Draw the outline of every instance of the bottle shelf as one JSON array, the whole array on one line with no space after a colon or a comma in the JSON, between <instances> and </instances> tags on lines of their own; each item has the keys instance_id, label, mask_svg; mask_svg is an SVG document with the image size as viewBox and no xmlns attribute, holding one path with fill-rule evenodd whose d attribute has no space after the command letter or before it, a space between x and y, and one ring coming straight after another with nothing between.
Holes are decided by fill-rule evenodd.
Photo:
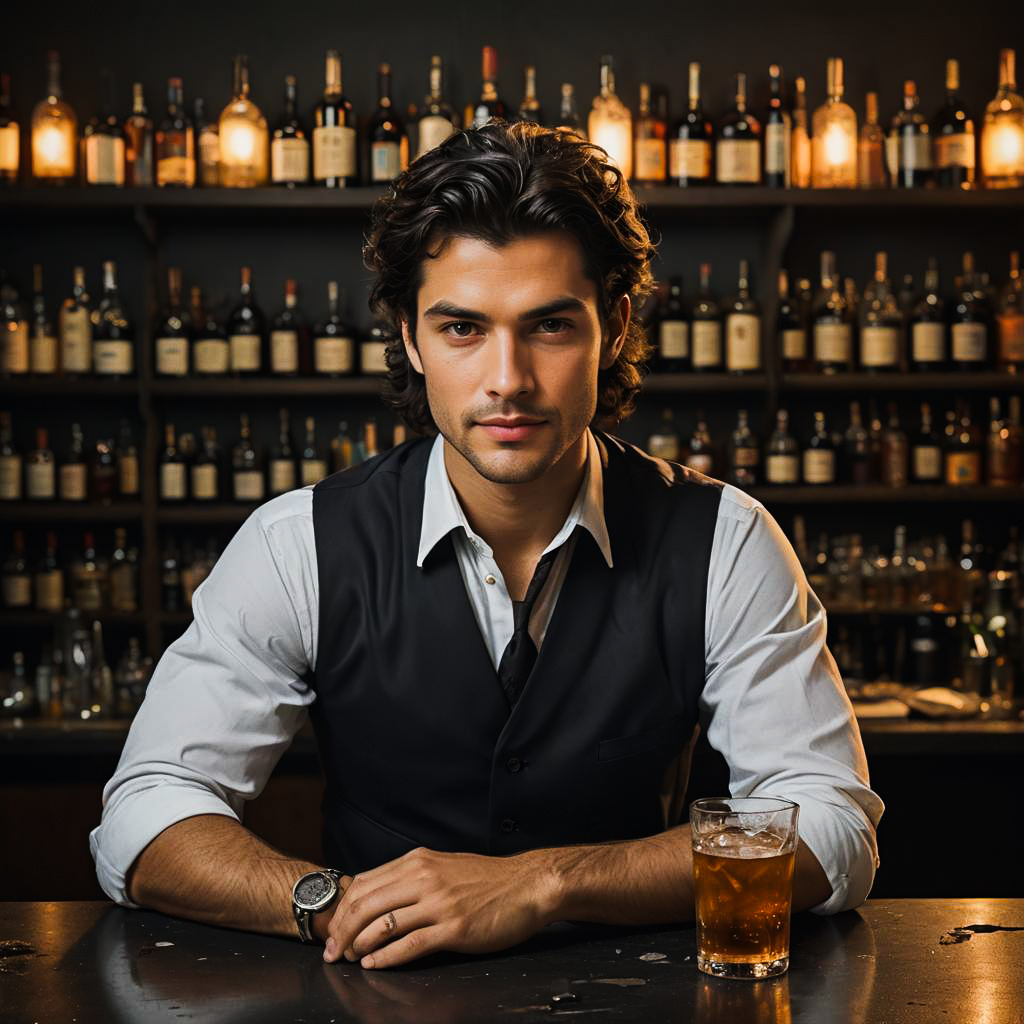
<instances>
[{"instance_id":1,"label":"bottle shelf","mask_svg":"<svg viewBox=\"0 0 1024 1024\"><path fill-rule=\"evenodd\" d=\"M954 609L940 605L873 605L862 603L847 603L823 601L828 615L834 617L879 617L896 618L923 615L940 615L944 616L956 614Z\"/></svg>"},{"instance_id":2,"label":"bottle shelf","mask_svg":"<svg viewBox=\"0 0 1024 1024\"><path fill-rule=\"evenodd\" d=\"M1024 391L1024 375L1001 372L963 373L955 372L889 373L879 374L851 372L835 374L798 374L782 375L779 386L780 392L868 392L872 393L929 391L950 392L975 392Z\"/></svg>"},{"instance_id":3,"label":"bottle shelf","mask_svg":"<svg viewBox=\"0 0 1024 1024\"><path fill-rule=\"evenodd\" d=\"M933 503L991 504L1024 502L1024 487L911 485L901 488L893 488L880 485L796 485L792 486L757 486L749 492L769 508L782 504L816 504L839 503L872 504Z\"/></svg>"},{"instance_id":4,"label":"bottle shelf","mask_svg":"<svg viewBox=\"0 0 1024 1024\"><path fill-rule=\"evenodd\" d=\"M698 392L741 392L766 391L768 386L767 377L763 374L746 375L721 373L688 373L666 374L651 373L645 378L640 396L651 393Z\"/></svg>"},{"instance_id":5,"label":"bottle shelf","mask_svg":"<svg viewBox=\"0 0 1024 1024\"><path fill-rule=\"evenodd\" d=\"M56 501L10 501L0 502L0 521L15 521L22 525L41 522L95 522L121 522L140 519L142 515L142 503L134 502L106 503L92 502L62 502Z\"/></svg>"},{"instance_id":6,"label":"bottle shelf","mask_svg":"<svg viewBox=\"0 0 1024 1024\"><path fill-rule=\"evenodd\" d=\"M186 398L194 396L231 398L244 396L305 397L348 395L379 396L384 378L377 376L357 376L324 379L314 378L280 377L246 379L242 378L188 378L177 380L159 379L152 384L151 392L155 397Z\"/></svg>"},{"instance_id":7,"label":"bottle shelf","mask_svg":"<svg viewBox=\"0 0 1024 1024\"><path fill-rule=\"evenodd\" d=\"M8 378L0 380L0 398L16 398L20 397L69 395L95 397L112 397L133 398L139 395L140 382L136 379L105 380L87 377L76 379L56 377L40 377Z\"/></svg>"}]
</instances>

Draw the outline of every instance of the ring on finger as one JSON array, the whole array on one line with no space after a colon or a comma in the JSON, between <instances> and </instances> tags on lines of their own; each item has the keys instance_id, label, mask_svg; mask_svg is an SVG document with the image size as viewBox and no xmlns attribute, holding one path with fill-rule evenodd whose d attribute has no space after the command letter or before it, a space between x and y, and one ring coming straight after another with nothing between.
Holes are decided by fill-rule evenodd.
<instances>
[{"instance_id":1,"label":"ring on finger","mask_svg":"<svg viewBox=\"0 0 1024 1024\"><path fill-rule=\"evenodd\" d=\"M384 929L386 935L391 935L397 928L397 922L393 911L389 911L383 920Z\"/></svg>"}]
</instances>

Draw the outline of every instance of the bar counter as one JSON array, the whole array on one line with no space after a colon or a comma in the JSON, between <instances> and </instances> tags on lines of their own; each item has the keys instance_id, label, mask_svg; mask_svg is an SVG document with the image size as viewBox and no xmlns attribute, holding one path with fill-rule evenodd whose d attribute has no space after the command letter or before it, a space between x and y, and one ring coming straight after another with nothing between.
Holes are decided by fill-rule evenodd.
<instances>
[{"instance_id":1,"label":"bar counter","mask_svg":"<svg viewBox=\"0 0 1024 1024\"><path fill-rule=\"evenodd\" d=\"M1005 900L873 900L858 910L827 919L804 914L793 919L791 970L782 978L754 983L707 978L696 970L694 927L632 929L556 924L515 949L486 956L439 955L392 970L368 971L349 963L324 965L319 948L284 939L245 934L95 902L8 903L0 905L0 951L9 952L26 943L32 951L0 957L0 990L4 1024L82 1024L169 1020L388 1024L455 1024L507 1020L529 1022L562 1017L650 1023L683 1021L776 1024L795 1022L915 1024L938 1021L1010 1022L1024 1020L1024 899ZM952 945L939 942L951 929L991 925Z\"/></svg>"}]
</instances>

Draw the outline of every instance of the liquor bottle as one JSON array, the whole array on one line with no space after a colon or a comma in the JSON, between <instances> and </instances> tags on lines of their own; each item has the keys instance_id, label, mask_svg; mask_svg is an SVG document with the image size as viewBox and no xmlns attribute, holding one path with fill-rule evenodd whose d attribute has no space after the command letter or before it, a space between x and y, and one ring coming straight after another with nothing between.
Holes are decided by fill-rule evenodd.
<instances>
[{"instance_id":1,"label":"liquor bottle","mask_svg":"<svg viewBox=\"0 0 1024 1024\"><path fill-rule=\"evenodd\" d=\"M4 606L8 608L30 608L32 603L32 583L25 552L25 538L23 530L15 529L12 535L12 549L2 567L2 593Z\"/></svg>"},{"instance_id":2,"label":"liquor bottle","mask_svg":"<svg viewBox=\"0 0 1024 1024\"><path fill-rule=\"evenodd\" d=\"M216 501L220 499L221 487L220 452L217 444L215 428L205 425L202 429L202 443L190 468L190 489L192 499L196 501Z\"/></svg>"},{"instance_id":3,"label":"liquor bottle","mask_svg":"<svg viewBox=\"0 0 1024 1024\"><path fill-rule=\"evenodd\" d=\"M182 276L180 268L172 267L168 269L168 305L158 320L154 331L156 352L155 369L157 376L174 377L186 377L189 372L190 323L181 301Z\"/></svg>"},{"instance_id":4,"label":"liquor bottle","mask_svg":"<svg viewBox=\"0 0 1024 1024\"><path fill-rule=\"evenodd\" d=\"M388 345L393 336L387 324L381 320L375 320L371 326L369 333L360 341L359 369L363 376L378 374L383 375L388 373L387 356Z\"/></svg>"},{"instance_id":5,"label":"liquor bottle","mask_svg":"<svg viewBox=\"0 0 1024 1024\"><path fill-rule=\"evenodd\" d=\"M378 65L378 107L368 127L367 137L370 160L370 182L375 183L386 183L395 179L408 165L408 140L401 120L394 109L391 98L391 71L390 64L383 62Z\"/></svg>"},{"instance_id":6,"label":"liquor bottle","mask_svg":"<svg viewBox=\"0 0 1024 1024\"><path fill-rule=\"evenodd\" d=\"M80 424L73 423L71 429L71 443L66 460L60 465L58 475L58 494L61 501L85 501L88 497L88 478L83 433Z\"/></svg>"},{"instance_id":7,"label":"liquor bottle","mask_svg":"<svg viewBox=\"0 0 1024 1024\"><path fill-rule=\"evenodd\" d=\"M97 440L89 465L89 490L94 500L108 504L118 495L118 469L113 438L101 438Z\"/></svg>"},{"instance_id":8,"label":"liquor bottle","mask_svg":"<svg viewBox=\"0 0 1024 1024\"><path fill-rule=\"evenodd\" d=\"M737 424L731 435L729 451L729 482L741 487L755 487L758 482L760 463L760 448L757 438L750 428L748 410L740 409L737 415Z\"/></svg>"},{"instance_id":9,"label":"liquor bottle","mask_svg":"<svg viewBox=\"0 0 1024 1024\"><path fill-rule=\"evenodd\" d=\"M192 286L190 293L190 316L194 336L192 364L196 375L202 377L222 376L227 374L230 368L230 346L225 330L211 311L204 309L200 286Z\"/></svg>"},{"instance_id":10,"label":"liquor bottle","mask_svg":"<svg viewBox=\"0 0 1024 1024\"><path fill-rule=\"evenodd\" d=\"M774 485L790 485L799 483L801 460L799 445L788 429L789 417L787 410L781 408L776 415L776 427L770 438L765 463L765 471L766 483Z\"/></svg>"},{"instance_id":11,"label":"liquor bottle","mask_svg":"<svg viewBox=\"0 0 1024 1024\"><path fill-rule=\"evenodd\" d=\"M55 663L60 647L52 648L49 644L44 644L41 653L40 659L36 667L34 685L38 702L40 716L49 719L57 718L60 714L60 692Z\"/></svg>"},{"instance_id":12,"label":"liquor bottle","mask_svg":"<svg viewBox=\"0 0 1024 1024\"><path fill-rule=\"evenodd\" d=\"M528 64L524 69L524 97L519 106L517 113L520 121L543 125L542 111L537 97L536 78L536 67Z\"/></svg>"},{"instance_id":13,"label":"liquor bottle","mask_svg":"<svg viewBox=\"0 0 1024 1024\"><path fill-rule=\"evenodd\" d=\"M719 184L740 185L759 185L761 181L761 124L746 110L746 75L739 72L736 76L735 107L721 119L718 129L716 147L716 179Z\"/></svg>"},{"instance_id":14,"label":"liquor bottle","mask_svg":"<svg viewBox=\"0 0 1024 1024\"><path fill-rule=\"evenodd\" d=\"M781 351L783 373L805 373L811 368L808 353L808 340L804 317L798 303L790 297L788 275L785 270L779 270L778 307L776 318L776 333Z\"/></svg>"},{"instance_id":15,"label":"liquor bottle","mask_svg":"<svg viewBox=\"0 0 1024 1024\"><path fill-rule=\"evenodd\" d=\"M138 611L138 564L136 552L128 547L126 529L118 526L115 530L114 550L111 555L109 576L110 584L110 607L114 612L131 613Z\"/></svg>"},{"instance_id":16,"label":"liquor bottle","mask_svg":"<svg viewBox=\"0 0 1024 1024\"><path fill-rule=\"evenodd\" d=\"M858 156L858 140L856 116L852 108L843 101L843 62L841 58L829 58L827 62L827 98L825 103L815 111L812 123L812 184L820 188L852 188L857 186Z\"/></svg>"},{"instance_id":17,"label":"liquor bottle","mask_svg":"<svg viewBox=\"0 0 1024 1024\"><path fill-rule=\"evenodd\" d=\"M1015 70L1015 50L1003 48L1000 52L999 86L995 97L986 107L981 139L981 175L984 188L1018 188L1024 186L1024 98L1016 91Z\"/></svg>"},{"instance_id":18,"label":"liquor bottle","mask_svg":"<svg viewBox=\"0 0 1024 1024\"><path fill-rule=\"evenodd\" d=\"M429 92L425 100L417 121L417 158L439 145L454 132L458 130L458 121L457 116L443 94L443 72L442 57L435 55L431 59L431 65L429 75Z\"/></svg>"},{"instance_id":19,"label":"liquor bottle","mask_svg":"<svg viewBox=\"0 0 1024 1024\"><path fill-rule=\"evenodd\" d=\"M90 373L93 364L92 341L92 312L89 305L89 297L85 288L85 272L83 267L75 267L72 294L63 302L60 312L60 365L64 376L75 377Z\"/></svg>"},{"instance_id":20,"label":"liquor bottle","mask_svg":"<svg viewBox=\"0 0 1024 1024\"><path fill-rule=\"evenodd\" d=\"M585 139L586 135L579 114L577 101L574 86L570 83L562 83L561 87L559 116L557 126L558 130L576 134Z\"/></svg>"},{"instance_id":21,"label":"liquor bottle","mask_svg":"<svg viewBox=\"0 0 1024 1024\"><path fill-rule=\"evenodd\" d=\"M915 82L907 79L904 83L903 108L893 119L887 141L887 164L894 187L905 188L923 187L932 181L933 173L932 143L930 126L921 111Z\"/></svg>"},{"instance_id":22,"label":"liquor bottle","mask_svg":"<svg viewBox=\"0 0 1024 1024\"><path fill-rule=\"evenodd\" d=\"M639 106L635 129L634 152L634 179L637 184L656 185L665 183L667 167L667 153L666 148L667 126L665 120L652 113L651 100L651 89L649 83L643 82L639 88Z\"/></svg>"},{"instance_id":23,"label":"liquor bottle","mask_svg":"<svg viewBox=\"0 0 1024 1024\"><path fill-rule=\"evenodd\" d=\"M52 530L47 533L46 548L36 567L33 580L36 610L49 612L61 612L64 606L64 575L57 556L57 542L56 533Z\"/></svg>"},{"instance_id":24,"label":"liquor bottle","mask_svg":"<svg viewBox=\"0 0 1024 1024\"><path fill-rule=\"evenodd\" d=\"M1007 442L1012 450L1011 456L1018 468L1018 474L1019 482L1024 483L1024 425L1021 414L1022 409L1021 396L1015 394L1008 397L1008 415L1004 423L1008 436ZM1024 606L1024 593L1020 593L1020 603Z\"/></svg>"},{"instance_id":25,"label":"liquor bottle","mask_svg":"<svg viewBox=\"0 0 1024 1024\"><path fill-rule=\"evenodd\" d=\"M850 423L843 440L843 476L847 482L857 485L865 485L873 482L873 464L869 434L863 425L860 402L853 400L850 404Z\"/></svg>"},{"instance_id":26,"label":"liquor bottle","mask_svg":"<svg viewBox=\"0 0 1024 1024\"><path fill-rule=\"evenodd\" d=\"M316 184L329 188L338 188L356 185L358 173L356 123L352 103L343 95L341 58L337 50L327 50L324 94L314 110L313 146L313 179Z\"/></svg>"},{"instance_id":27,"label":"liquor bottle","mask_svg":"<svg viewBox=\"0 0 1024 1024\"><path fill-rule=\"evenodd\" d=\"M41 264L33 264L33 285L34 289L29 344L29 354L30 370L34 375L51 378L58 372L58 344L53 327L46 314L45 298L43 293L42 268Z\"/></svg>"},{"instance_id":28,"label":"liquor bottle","mask_svg":"<svg viewBox=\"0 0 1024 1024\"><path fill-rule=\"evenodd\" d=\"M108 719L112 717L114 706L113 675L105 657L101 622L95 619L92 624L92 638L93 664L91 680L91 692L92 702L89 707L89 715L82 718Z\"/></svg>"},{"instance_id":29,"label":"liquor bottle","mask_svg":"<svg viewBox=\"0 0 1024 1024\"><path fill-rule=\"evenodd\" d=\"M921 426L912 440L910 451L910 473L912 482L920 484L940 484L943 479L943 453L939 436L933 429L931 409L929 403L921 403Z\"/></svg>"},{"instance_id":30,"label":"liquor bottle","mask_svg":"<svg viewBox=\"0 0 1024 1024\"><path fill-rule=\"evenodd\" d=\"M991 397L990 402L990 424L986 444L987 481L990 485L1002 487L1010 486L1015 487L1021 483L1021 453L1014 439L1008 422L1001 417L1000 404L998 397Z\"/></svg>"},{"instance_id":31,"label":"liquor bottle","mask_svg":"<svg viewBox=\"0 0 1024 1024\"><path fill-rule=\"evenodd\" d=\"M226 187L248 188L266 185L268 181L268 153L269 141L267 123L262 111L251 99L247 55L236 55L233 62L233 97L220 114L218 125L220 149L219 158L220 185Z\"/></svg>"},{"instance_id":32,"label":"liquor bottle","mask_svg":"<svg viewBox=\"0 0 1024 1024\"><path fill-rule=\"evenodd\" d=\"M924 293L915 305L910 318L911 352L911 365L913 369L923 371L943 370L946 360L946 328L944 303L939 293L939 276L936 258L929 258L924 281Z\"/></svg>"},{"instance_id":33,"label":"liquor bottle","mask_svg":"<svg viewBox=\"0 0 1024 1024\"><path fill-rule=\"evenodd\" d=\"M674 275L669 281L669 290L659 317L658 326L658 338L657 373L677 373L686 372L689 368L689 325L683 305L682 278Z\"/></svg>"},{"instance_id":34,"label":"liquor bottle","mask_svg":"<svg viewBox=\"0 0 1024 1024\"><path fill-rule=\"evenodd\" d=\"M137 498L140 491L140 481L138 451L134 442L130 421L121 419L119 438L116 454L118 480L117 489L118 495L123 498Z\"/></svg>"},{"instance_id":35,"label":"liquor bottle","mask_svg":"<svg viewBox=\"0 0 1024 1024\"><path fill-rule=\"evenodd\" d=\"M83 534L83 546L81 556L72 563L70 576L71 576L72 603L83 612L98 612L104 609L108 587L108 564L97 553L94 536L90 530Z\"/></svg>"},{"instance_id":36,"label":"liquor bottle","mask_svg":"<svg viewBox=\"0 0 1024 1024\"><path fill-rule=\"evenodd\" d=\"M659 424L647 440L646 451L652 457L674 462L680 461L682 454L682 441L677 428L672 409L663 409Z\"/></svg>"},{"instance_id":37,"label":"liquor bottle","mask_svg":"<svg viewBox=\"0 0 1024 1024\"><path fill-rule=\"evenodd\" d=\"M715 470L715 458L714 447L703 411L699 410L697 414L697 421L694 431L687 444L684 463L687 467L707 476L711 476Z\"/></svg>"},{"instance_id":38,"label":"liquor bottle","mask_svg":"<svg viewBox=\"0 0 1024 1024\"><path fill-rule=\"evenodd\" d=\"M178 549L173 539L168 539L161 553L161 605L163 610L173 612L182 610L182 590L181 569Z\"/></svg>"},{"instance_id":39,"label":"liquor bottle","mask_svg":"<svg viewBox=\"0 0 1024 1024\"><path fill-rule=\"evenodd\" d=\"M310 156L309 140L297 113L297 93L295 76L289 74L285 79L285 90L284 109L273 132L270 148L271 160L271 183L291 188L309 181Z\"/></svg>"},{"instance_id":40,"label":"liquor bottle","mask_svg":"<svg viewBox=\"0 0 1024 1024\"><path fill-rule=\"evenodd\" d=\"M669 179L681 188L711 184L713 128L711 120L704 115L701 102L700 67L699 62L690 62L689 67L688 111L673 125L669 146Z\"/></svg>"},{"instance_id":41,"label":"liquor bottle","mask_svg":"<svg viewBox=\"0 0 1024 1024\"><path fill-rule=\"evenodd\" d=\"M32 682L28 677L23 651L14 651L12 659L12 666L0 704L0 715L20 720L35 715L38 710L37 698Z\"/></svg>"},{"instance_id":42,"label":"liquor bottle","mask_svg":"<svg viewBox=\"0 0 1024 1024\"><path fill-rule=\"evenodd\" d=\"M316 442L315 422L313 417L309 416L305 418L305 439L300 458L300 476L301 486L307 486L315 484L328 475L328 466Z\"/></svg>"},{"instance_id":43,"label":"liquor bottle","mask_svg":"<svg viewBox=\"0 0 1024 1024\"><path fill-rule=\"evenodd\" d=\"M324 319L315 325L313 333L314 374L335 377L352 374L354 370L355 343L352 329L344 323L340 315L340 295L338 283L330 280L327 287L328 297L328 310Z\"/></svg>"},{"instance_id":44,"label":"liquor bottle","mask_svg":"<svg viewBox=\"0 0 1024 1024\"><path fill-rule=\"evenodd\" d=\"M600 92L594 99L588 119L588 133L590 141L606 151L612 163L617 166L627 181L632 175L633 135L631 113L615 93L615 79L612 55L603 55L600 64Z\"/></svg>"},{"instance_id":45,"label":"liquor bottle","mask_svg":"<svg viewBox=\"0 0 1024 1024\"><path fill-rule=\"evenodd\" d=\"M275 317L271 325L270 340L270 370L273 375L294 376L307 369L308 361L306 357L307 337L307 330L304 316L297 306L297 282L290 278L285 281L285 294L284 307Z\"/></svg>"},{"instance_id":46,"label":"liquor bottle","mask_svg":"<svg viewBox=\"0 0 1024 1024\"><path fill-rule=\"evenodd\" d=\"M13 501L20 500L22 496L22 480L23 466L21 456L13 443L13 433L10 413L4 410L0 415L0 501Z\"/></svg>"},{"instance_id":47,"label":"liquor bottle","mask_svg":"<svg viewBox=\"0 0 1024 1024\"><path fill-rule=\"evenodd\" d=\"M93 317L93 370L96 375L111 378L131 376L134 372L134 330L121 304L116 278L116 267L113 261L104 261L103 266L103 295Z\"/></svg>"},{"instance_id":48,"label":"liquor bottle","mask_svg":"<svg viewBox=\"0 0 1024 1024\"><path fill-rule=\"evenodd\" d=\"M196 179L196 164L192 124L185 111L182 78L172 76L168 81L168 96L166 116L156 130L156 182L159 186L194 187Z\"/></svg>"},{"instance_id":49,"label":"liquor bottle","mask_svg":"<svg viewBox=\"0 0 1024 1024\"><path fill-rule=\"evenodd\" d=\"M184 501L188 496L187 484L188 480L187 466L179 451L176 443L175 426L168 422L165 426L165 444L160 458L159 477L159 496L162 501Z\"/></svg>"},{"instance_id":50,"label":"liquor bottle","mask_svg":"<svg viewBox=\"0 0 1024 1024\"><path fill-rule=\"evenodd\" d=\"M806 81L801 75L794 80L794 97L791 168L792 186L799 188L811 187L812 153L806 99Z\"/></svg>"},{"instance_id":51,"label":"liquor bottle","mask_svg":"<svg viewBox=\"0 0 1024 1024\"><path fill-rule=\"evenodd\" d=\"M887 276L887 253L878 251L875 258L876 266L873 282L861 306L860 323L861 366L869 372L892 372L900 369L901 359L900 345L902 329L902 321L895 296Z\"/></svg>"},{"instance_id":52,"label":"liquor bottle","mask_svg":"<svg viewBox=\"0 0 1024 1024\"><path fill-rule=\"evenodd\" d=\"M993 571L988 574L988 593L983 616L991 660L986 711L983 704L982 716L986 718L1008 720L1015 716L1014 696L1022 674L1020 622L1017 604L1013 590L1015 582L1007 572Z\"/></svg>"},{"instance_id":53,"label":"liquor bottle","mask_svg":"<svg viewBox=\"0 0 1024 1024\"><path fill-rule=\"evenodd\" d=\"M376 421L372 418L366 420L363 427L362 454L364 461L374 457L379 454L377 439Z\"/></svg>"},{"instance_id":54,"label":"liquor bottle","mask_svg":"<svg viewBox=\"0 0 1024 1024\"><path fill-rule=\"evenodd\" d=\"M782 72L778 65L774 64L769 67L770 87L770 99L764 126L764 144L765 184L770 187L786 188L791 186L792 134L792 122L789 112L785 109L783 98Z\"/></svg>"},{"instance_id":55,"label":"liquor bottle","mask_svg":"<svg viewBox=\"0 0 1024 1024\"><path fill-rule=\"evenodd\" d=\"M947 436L947 444L945 464L946 470L946 484L953 486L973 486L982 484L982 449L981 432L971 420L968 403L959 400L952 433Z\"/></svg>"},{"instance_id":56,"label":"liquor bottle","mask_svg":"<svg viewBox=\"0 0 1024 1024\"><path fill-rule=\"evenodd\" d=\"M825 485L836 483L836 454L832 438L826 429L824 412L819 411L814 413L814 431L802 455L802 472L804 484Z\"/></svg>"},{"instance_id":57,"label":"liquor bottle","mask_svg":"<svg viewBox=\"0 0 1024 1024\"><path fill-rule=\"evenodd\" d=\"M731 373L738 374L755 373L761 370L760 310L750 293L747 260L739 260L738 292L727 307L725 328L726 338L726 369Z\"/></svg>"},{"instance_id":58,"label":"liquor bottle","mask_svg":"<svg viewBox=\"0 0 1024 1024\"><path fill-rule=\"evenodd\" d=\"M240 417L240 436L232 452L233 496L234 501L251 503L263 501L264 495L264 477L261 459L252 441L248 414L243 413Z\"/></svg>"},{"instance_id":59,"label":"liquor bottle","mask_svg":"<svg viewBox=\"0 0 1024 1024\"><path fill-rule=\"evenodd\" d=\"M296 459L291 440L289 414L287 408L280 408L279 413L279 430L277 444L271 447L269 462L269 489L271 496L281 494L296 488Z\"/></svg>"},{"instance_id":60,"label":"liquor bottle","mask_svg":"<svg viewBox=\"0 0 1024 1024\"><path fill-rule=\"evenodd\" d=\"M722 321L720 307L711 290L711 263L705 262L700 265L698 293L692 306L691 348L693 369L698 372L721 372L723 367Z\"/></svg>"},{"instance_id":61,"label":"liquor bottle","mask_svg":"<svg viewBox=\"0 0 1024 1024\"><path fill-rule=\"evenodd\" d=\"M7 377L28 375L30 368L29 324L20 302L18 293L12 282L0 272L0 376Z\"/></svg>"},{"instance_id":62,"label":"liquor bottle","mask_svg":"<svg viewBox=\"0 0 1024 1024\"><path fill-rule=\"evenodd\" d=\"M825 250L821 255L821 283L815 299L812 313L813 319L814 359L816 367L820 372L831 374L850 370L852 361L852 326L849 308L836 270L835 253Z\"/></svg>"},{"instance_id":63,"label":"liquor bottle","mask_svg":"<svg viewBox=\"0 0 1024 1024\"><path fill-rule=\"evenodd\" d=\"M348 431L348 425L346 421L340 421L338 435L331 442L331 450L332 472L336 472L351 467L354 463L354 444Z\"/></svg>"},{"instance_id":64,"label":"liquor bottle","mask_svg":"<svg viewBox=\"0 0 1024 1024\"><path fill-rule=\"evenodd\" d=\"M83 130L82 144L84 177L84 183L88 185L102 185L123 186L125 182L125 137L119 119L114 112L116 99L113 75L107 68L101 71L101 112L90 120Z\"/></svg>"},{"instance_id":65,"label":"liquor bottle","mask_svg":"<svg viewBox=\"0 0 1024 1024\"><path fill-rule=\"evenodd\" d=\"M858 153L857 176L859 186L863 188L877 188L886 187L889 182L885 157L885 133L879 121L878 96L877 92L867 92L865 102L865 120L860 132L858 143Z\"/></svg>"},{"instance_id":66,"label":"liquor bottle","mask_svg":"<svg viewBox=\"0 0 1024 1024\"><path fill-rule=\"evenodd\" d=\"M882 437L881 482L890 487L902 487L907 484L909 476L909 449L907 435L900 427L897 404L890 401L888 409L888 423Z\"/></svg>"},{"instance_id":67,"label":"liquor bottle","mask_svg":"<svg viewBox=\"0 0 1024 1024\"><path fill-rule=\"evenodd\" d=\"M10 97L10 74L3 71L0 75L0 185L9 185L18 182L20 167L20 128L12 113Z\"/></svg>"},{"instance_id":68,"label":"liquor bottle","mask_svg":"<svg viewBox=\"0 0 1024 1024\"><path fill-rule=\"evenodd\" d=\"M203 188L220 186L220 139L218 122L210 117L207 111L205 100L201 97L196 97L193 103L194 123L195 127L198 171L198 182Z\"/></svg>"},{"instance_id":69,"label":"liquor bottle","mask_svg":"<svg viewBox=\"0 0 1024 1024\"><path fill-rule=\"evenodd\" d=\"M962 371L980 371L988 365L988 318L984 300L979 294L972 252L965 252L963 256L961 286L951 313L952 359L956 369Z\"/></svg>"},{"instance_id":70,"label":"liquor bottle","mask_svg":"<svg viewBox=\"0 0 1024 1024\"><path fill-rule=\"evenodd\" d=\"M999 369L1012 373L1024 373L1024 281L1021 276L1019 251L1010 252L1010 268L1008 280L999 297L996 307L997 351L997 364Z\"/></svg>"},{"instance_id":71,"label":"liquor bottle","mask_svg":"<svg viewBox=\"0 0 1024 1024\"><path fill-rule=\"evenodd\" d=\"M493 118L505 120L508 116L508 108L497 92L498 68L498 57L496 48L490 45L482 47L481 68L482 83L480 97L472 108L472 116L466 123L467 128L480 128Z\"/></svg>"},{"instance_id":72,"label":"liquor bottle","mask_svg":"<svg viewBox=\"0 0 1024 1024\"><path fill-rule=\"evenodd\" d=\"M933 120L932 131L934 140L935 180L940 187L973 188L975 173L975 139L974 122L964 109L959 97L959 62L954 59L946 60L946 102Z\"/></svg>"},{"instance_id":73,"label":"liquor bottle","mask_svg":"<svg viewBox=\"0 0 1024 1024\"><path fill-rule=\"evenodd\" d=\"M243 265L241 273L240 300L228 319L226 326L230 356L230 369L232 373L241 376L251 376L261 373L263 365L263 354L264 316L252 296L251 268Z\"/></svg>"},{"instance_id":74,"label":"liquor bottle","mask_svg":"<svg viewBox=\"0 0 1024 1024\"><path fill-rule=\"evenodd\" d=\"M131 115L126 119L124 127L125 149L125 184L132 186L151 186L154 182L154 129L145 104L143 87L142 83L135 82L133 86L133 106Z\"/></svg>"},{"instance_id":75,"label":"liquor bottle","mask_svg":"<svg viewBox=\"0 0 1024 1024\"><path fill-rule=\"evenodd\" d=\"M60 81L60 60L57 51L49 51L47 60L48 74L47 95L33 109L31 125L32 176L36 184L73 184L76 176L77 120L73 109L64 101Z\"/></svg>"}]
</instances>

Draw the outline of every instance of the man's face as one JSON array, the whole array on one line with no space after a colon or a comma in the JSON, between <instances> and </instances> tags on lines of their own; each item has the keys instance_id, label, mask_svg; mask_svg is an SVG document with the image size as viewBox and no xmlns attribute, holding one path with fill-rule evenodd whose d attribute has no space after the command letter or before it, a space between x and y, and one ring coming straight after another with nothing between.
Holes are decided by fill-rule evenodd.
<instances>
[{"instance_id":1,"label":"man's face","mask_svg":"<svg viewBox=\"0 0 1024 1024\"><path fill-rule=\"evenodd\" d=\"M425 376L429 407L439 431L481 476L494 483L526 483L541 478L580 438L596 410L598 369L612 365L619 351L624 322L628 322L628 299L623 300L603 333L598 310L597 286L585 275L579 243L568 233L552 232L516 239L499 248L479 239L455 236L447 241L436 258L424 260L422 285L418 294L415 346L403 324L405 347L414 368Z\"/></svg>"}]
</instances>

